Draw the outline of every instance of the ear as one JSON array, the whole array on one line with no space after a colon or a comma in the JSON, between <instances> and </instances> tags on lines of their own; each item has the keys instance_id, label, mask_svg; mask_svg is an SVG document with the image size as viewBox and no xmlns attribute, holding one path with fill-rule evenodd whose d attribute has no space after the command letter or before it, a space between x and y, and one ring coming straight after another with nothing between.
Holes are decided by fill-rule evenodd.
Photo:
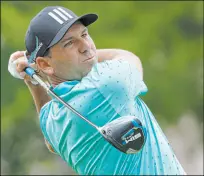
<instances>
[{"instance_id":1,"label":"ear","mask_svg":"<svg viewBox=\"0 0 204 176\"><path fill-rule=\"evenodd\" d=\"M53 75L54 74L54 70L50 64L49 65L49 60L48 59L50 58L41 57L37 57L36 59L36 63L39 69L40 69L46 74L49 76Z\"/></svg>"}]
</instances>

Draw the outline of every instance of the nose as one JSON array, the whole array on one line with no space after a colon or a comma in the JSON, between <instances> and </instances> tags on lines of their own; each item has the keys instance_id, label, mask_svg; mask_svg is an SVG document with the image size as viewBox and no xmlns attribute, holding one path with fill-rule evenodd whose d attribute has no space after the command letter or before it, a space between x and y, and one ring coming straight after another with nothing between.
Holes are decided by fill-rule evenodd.
<instances>
[{"instance_id":1,"label":"nose","mask_svg":"<svg viewBox=\"0 0 204 176\"><path fill-rule=\"evenodd\" d=\"M84 54L90 51L90 47L91 47L90 43L86 40L85 39L81 39L80 44L79 51L80 53L84 53Z\"/></svg>"}]
</instances>

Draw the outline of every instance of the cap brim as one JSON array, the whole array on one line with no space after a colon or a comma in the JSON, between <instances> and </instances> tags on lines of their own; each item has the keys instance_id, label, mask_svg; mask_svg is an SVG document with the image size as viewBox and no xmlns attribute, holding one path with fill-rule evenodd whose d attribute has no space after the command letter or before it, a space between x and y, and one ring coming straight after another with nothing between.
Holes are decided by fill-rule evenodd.
<instances>
[{"instance_id":1,"label":"cap brim","mask_svg":"<svg viewBox=\"0 0 204 176\"><path fill-rule=\"evenodd\" d=\"M58 43L63 37L69 28L77 21L81 21L84 26L87 26L91 24L97 20L98 19L98 15L94 14L88 14L81 16L72 21L68 23L59 30L57 34L51 42L48 47L49 48L54 45Z\"/></svg>"}]
</instances>

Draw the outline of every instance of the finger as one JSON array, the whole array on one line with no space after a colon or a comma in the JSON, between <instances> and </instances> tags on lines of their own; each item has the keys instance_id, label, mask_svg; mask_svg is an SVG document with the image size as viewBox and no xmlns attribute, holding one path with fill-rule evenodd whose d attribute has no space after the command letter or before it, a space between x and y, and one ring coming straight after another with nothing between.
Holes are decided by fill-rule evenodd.
<instances>
[{"instance_id":1,"label":"finger","mask_svg":"<svg viewBox=\"0 0 204 176\"><path fill-rule=\"evenodd\" d=\"M27 61L20 61L16 63L16 65L17 69L16 67L17 72L19 72L19 73L24 71L25 68L29 66L28 65Z\"/></svg>"},{"instance_id":2,"label":"finger","mask_svg":"<svg viewBox=\"0 0 204 176\"><path fill-rule=\"evenodd\" d=\"M25 72L20 72L19 75L23 78L25 78L26 74Z\"/></svg>"}]
</instances>

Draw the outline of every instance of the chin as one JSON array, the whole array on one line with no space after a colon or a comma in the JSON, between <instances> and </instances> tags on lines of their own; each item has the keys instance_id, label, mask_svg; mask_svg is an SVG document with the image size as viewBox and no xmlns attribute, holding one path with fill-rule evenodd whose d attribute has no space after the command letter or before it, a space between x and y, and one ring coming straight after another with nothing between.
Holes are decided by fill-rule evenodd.
<instances>
[{"instance_id":1,"label":"chin","mask_svg":"<svg viewBox=\"0 0 204 176\"><path fill-rule=\"evenodd\" d=\"M86 70L83 71L82 76L83 77L87 76L90 71L91 71L93 67L96 63L97 62L93 62L93 63L89 65L86 69Z\"/></svg>"}]
</instances>

